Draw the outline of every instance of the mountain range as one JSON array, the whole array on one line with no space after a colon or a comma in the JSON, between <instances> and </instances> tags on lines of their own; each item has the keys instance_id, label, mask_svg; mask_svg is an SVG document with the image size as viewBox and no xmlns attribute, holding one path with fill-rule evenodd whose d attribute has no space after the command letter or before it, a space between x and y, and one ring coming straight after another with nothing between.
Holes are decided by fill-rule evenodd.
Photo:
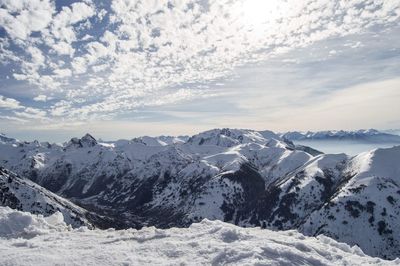
<instances>
[{"instance_id":1,"label":"mountain range","mask_svg":"<svg viewBox=\"0 0 400 266\"><path fill-rule=\"evenodd\" d=\"M400 146L382 149L376 149L354 156L343 154L323 154L312 148L293 144L293 133L277 134L270 131L261 131L234 129L214 129L188 137L146 137L110 142L99 141L89 134L79 138L74 138L62 145L36 141L26 142L0 135L0 203L21 210L51 215L52 211L48 204L60 210L81 223L92 224L97 227L136 228L153 225L160 228L185 227L205 219L220 220L244 227L258 226L276 230L296 229L310 237L322 234L352 245L357 245L368 255L391 259L400 256ZM374 130L344 135L357 136L361 134L375 136ZM42 198L21 196L25 190ZM39 201L41 208L35 207Z\"/></svg>"},{"instance_id":2,"label":"mountain range","mask_svg":"<svg viewBox=\"0 0 400 266\"><path fill-rule=\"evenodd\" d=\"M337 130L319 131L315 132L309 131L305 132L299 131L291 131L279 134L283 138L291 141L308 140L342 140L361 141L381 143L390 142L396 142L400 144L400 135L394 133L398 131L387 131L385 132L374 129L370 129L366 130L361 130L351 131Z\"/></svg>"}]
</instances>

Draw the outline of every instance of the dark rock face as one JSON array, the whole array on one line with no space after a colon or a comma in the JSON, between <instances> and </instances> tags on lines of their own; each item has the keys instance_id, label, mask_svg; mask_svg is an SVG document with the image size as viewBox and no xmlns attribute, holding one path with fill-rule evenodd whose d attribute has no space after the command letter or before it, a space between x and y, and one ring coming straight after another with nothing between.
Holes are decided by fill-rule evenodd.
<instances>
[{"instance_id":1,"label":"dark rock face","mask_svg":"<svg viewBox=\"0 0 400 266\"><path fill-rule=\"evenodd\" d=\"M296 150L300 150L308 153L314 156L321 155L319 154L323 154L324 153L320 151L307 146L301 145L296 145L295 148Z\"/></svg>"},{"instance_id":2,"label":"dark rock face","mask_svg":"<svg viewBox=\"0 0 400 266\"><path fill-rule=\"evenodd\" d=\"M80 143L82 146L83 147L92 147L98 144L96 139L94 137L87 133L87 134L80 139Z\"/></svg>"},{"instance_id":3,"label":"dark rock face","mask_svg":"<svg viewBox=\"0 0 400 266\"><path fill-rule=\"evenodd\" d=\"M301 227L307 234L314 235L323 234L350 244L360 246L365 253L381 257L387 259L391 259L400 256L400 241L396 233L399 229L398 221L400 213L400 207L397 205L393 205L386 199L389 197L391 201L398 201L400 198L397 192L399 187L391 181L379 179L374 180L367 186L355 186L352 180L349 180L347 185L341 188L340 192L326 204L321 208L312 213L308 219ZM381 194L377 192L379 187L385 188L385 193Z\"/></svg>"},{"instance_id":4,"label":"dark rock face","mask_svg":"<svg viewBox=\"0 0 400 266\"><path fill-rule=\"evenodd\" d=\"M79 138L72 138L68 143L67 142L66 149L74 147L74 148L78 148L93 147L98 144L96 139L92 136L89 134L87 134L82 137L83 138L77 139Z\"/></svg>"},{"instance_id":5,"label":"dark rock face","mask_svg":"<svg viewBox=\"0 0 400 266\"><path fill-rule=\"evenodd\" d=\"M12 182L13 184L13 179L10 175L6 180L1 178L0 183L0 205L3 206L7 206L13 209L22 210L22 206L18 198L10 191L10 186Z\"/></svg>"}]
</instances>

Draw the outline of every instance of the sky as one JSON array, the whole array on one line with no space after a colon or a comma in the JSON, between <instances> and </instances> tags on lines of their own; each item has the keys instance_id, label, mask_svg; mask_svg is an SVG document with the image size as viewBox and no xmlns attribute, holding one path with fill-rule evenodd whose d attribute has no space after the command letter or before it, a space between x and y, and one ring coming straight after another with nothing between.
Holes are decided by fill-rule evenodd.
<instances>
[{"instance_id":1,"label":"sky","mask_svg":"<svg viewBox=\"0 0 400 266\"><path fill-rule=\"evenodd\" d=\"M96 137L110 140L145 135L171 135L194 134L204 130L225 127L275 131L377 128L382 129L400 129L400 0L156 0L64 1L36 0L0 0L0 131L7 135L27 140L63 141L89 132Z\"/></svg>"}]
</instances>

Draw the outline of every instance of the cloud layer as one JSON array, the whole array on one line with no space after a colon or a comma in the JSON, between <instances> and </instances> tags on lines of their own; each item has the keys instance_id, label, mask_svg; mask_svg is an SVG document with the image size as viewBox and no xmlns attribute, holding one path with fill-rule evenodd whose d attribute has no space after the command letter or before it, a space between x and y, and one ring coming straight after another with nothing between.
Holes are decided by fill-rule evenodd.
<instances>
[{"instance_id":1,"label":"cloud layer","mask_svg":"<svg viewBox=\"0 0 400 266\"><path fill-rule=\"evenodd\" d=\"M228 0L146 0L140 1L114 0L110 3L88 0L63 6L50 0L1 0L0 5L0 48L3 79L8 86L1 86L0 113L3 118L20 122L36 121L61 124L92 120L109 120L141 110L212 97L225 97L230 92L218 89L218 82L233 78L236 68L265 61L294 49L307 47L317 42L345 36L361 34L366 31L377 32L392 28L400 22L400 4L398 0L363 1L355 0L309 0L305 1L257 0L232 1ZM336 56L337 50L327 51L324 57ZM363 44L355 42L348 45L356 47ZM19 89L15 94L9 87Z\"/></svg>"}]
</instances>

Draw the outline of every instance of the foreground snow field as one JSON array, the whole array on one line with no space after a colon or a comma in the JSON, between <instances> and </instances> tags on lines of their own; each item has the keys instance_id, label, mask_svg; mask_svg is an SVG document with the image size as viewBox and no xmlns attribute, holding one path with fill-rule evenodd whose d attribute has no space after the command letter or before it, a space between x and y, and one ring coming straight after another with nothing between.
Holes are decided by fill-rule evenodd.
<instances>
[{"instance_id":1,"label":"foreground snow field","mask_svg":"<svg viewBox=\"0 0 400 266\"><path fill-rule=\"evenodd\" d=\"M400 265L400 259L392 261L387 261L367 256L357 247L351 247L346 244L340 243L324 236L315 237L306 237L295 231L282 231L278 232L256 228L243 228L219 221L204 220L199 223L192 224L189 228L174 228L162 230L151 227L147 227L140 230L131 229L117 231L112 229L108 230L90 230L85 227L73 229L65 224L61 212L45 218L25 212L16 211L6 207L0 207L0 265L180 265L223 265L227 264L240 265Z\"/></svg>"}]
</instances>

